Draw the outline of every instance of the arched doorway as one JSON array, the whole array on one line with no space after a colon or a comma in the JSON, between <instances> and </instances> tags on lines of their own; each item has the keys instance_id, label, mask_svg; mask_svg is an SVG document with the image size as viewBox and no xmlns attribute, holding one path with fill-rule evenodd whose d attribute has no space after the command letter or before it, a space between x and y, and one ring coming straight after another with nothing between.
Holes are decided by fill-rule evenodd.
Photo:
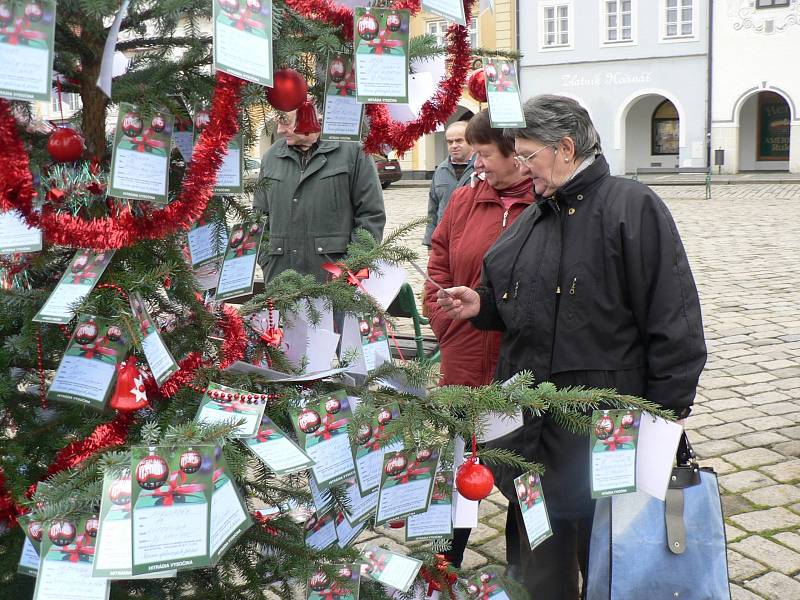
<instances>
[{"instance_id":1,"label":"arched doorway","mask_svg":"<svg viewBox=\"0 0 800 600\"><path fill-rule=\"evenodd\" d=\"M770 91L761 91L748 97L741 105L739 115L739 171L789 171L789 162L791 119L791 111L787 100L780 94Z\"/></svg>"},{"instance_id":2,"label":"arched doorway","mask_svg":"<svg viewBox=\"0 0 800 600\"><path fill-rule=\"evenodd\" d=\"M679 110L671 100L660 94L648 94L636 98L630 105L624 118L625 134L624 148L625 158L625 172L634 173L637 168L656 167L678 167L680 156L680 117Z\"/></svg>"}]
</instances>

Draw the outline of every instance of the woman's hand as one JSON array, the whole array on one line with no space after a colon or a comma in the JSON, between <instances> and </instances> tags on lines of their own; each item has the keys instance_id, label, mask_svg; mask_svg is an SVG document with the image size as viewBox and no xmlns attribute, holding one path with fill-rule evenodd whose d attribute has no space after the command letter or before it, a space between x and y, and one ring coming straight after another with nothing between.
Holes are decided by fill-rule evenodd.
<instances>
[{"instance_id":1,"label":"woman's hand","mask_svg":"<svg viewBox=\"0 0 800 600\"><path fill-rule=\"evenodd\" d=\"M468 319L478 315L480 307L480 296L476 291L468 287L462 286L445 289L437 292L437 303L449 318L454 319Z\"/></svg>"}]
</instances>

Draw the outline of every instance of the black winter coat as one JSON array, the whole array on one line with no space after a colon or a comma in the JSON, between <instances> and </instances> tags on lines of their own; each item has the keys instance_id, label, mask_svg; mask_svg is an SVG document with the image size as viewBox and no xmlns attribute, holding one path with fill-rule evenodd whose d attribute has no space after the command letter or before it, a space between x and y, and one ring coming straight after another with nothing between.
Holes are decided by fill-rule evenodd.
<instances>
[{"instance_id":1,"label":"black winter coat","mask_svg":"<svg viewBox=\"0 0 800 600\"><path fill-rule=\"evenodd\" d=\"M496 378L502 381L523 370L532 371L538 381L551 381L559 387L579 385L616 389L620 393L641 396L678 412L693 404L696 386L706 358L701 312L696 288L677 228L665 204L648 187L628 179L610 176L606 160L601 156L548 199L539 197L497 241L484 257L479 315L472 320L476 328L503 330ZM513 449L545 466L542 483L550 514L557 519L590 516L594 506L590 498L589 443L585 436L570 434L547 416L539 419L526 414L524 427L489 444ZM497 485L510 501L516 501L512 479L520 473L506 467L494 468Z\"/></svg>"}]
</instances>

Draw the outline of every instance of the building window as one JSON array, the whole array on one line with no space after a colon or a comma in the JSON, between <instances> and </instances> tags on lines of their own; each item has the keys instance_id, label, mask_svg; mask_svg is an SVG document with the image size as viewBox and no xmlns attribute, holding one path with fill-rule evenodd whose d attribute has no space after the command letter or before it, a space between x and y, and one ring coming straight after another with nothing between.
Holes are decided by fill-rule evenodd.
<instances>
[{"instance_id":1,"label":"building window","mask_svg":"<svg viewBox=\"0 0 800 600\"><path fill-rule=\"evenodd\" d=\"M664 23L665 27L664 34L664 38L676 38L693 36L694 33L693 28L694 13L693 6L694 0L665 0L664 8L665 12L665 19Z\"/></svg>"},{"instance_id":2,"label":"building window","mask_svg":"<svg viewBox=\"0 0 800 600\"><path fill-rule=\"evenodd\" d=\"M652 134L651 155L679 155L679 115L673 103L668 100L664 100L654 111L652 119Z\"/></svg>"},{"instance_id":3,"label":"building window","mask_svg":"<svg viewBox=\"0 0 800 600\"><path fill-rule=\"evenodd\" d=\"M542 46L546 48L570 46L569 17L569 4L558 4L556 5L547 5L543 7L543 35Z\"/></svg>"},{"instance_id":4,"label":"building window","mask_svg":"<svg viewBox=\"0 0 800 600\"><path fill-rule=\"evenodd\" d=\"M756 0L756 8L758 9L778 7L788 7L790 4L790 0Z\"/></svg>"},{"instance_id":5,"label":"building window","mask_svg":"<svg viewBox=\"0 0 800 600\"><path fill-rule=\"evenodd\" d=\"M443 20L439 21L427 21L427 33L433 35L436 39L436 44L443 47L446 43L445 35L450 24L448 21ZM478 26L476 17L472 17L469 23L468 31L470 44L472 48L478 48Z\"/></svg>"},{"instance_id":6,"label":"building window","mask_svg":"<svg viewBox=\"0 0 800 600\"><path fill-rule=\"evenodd\" d=\"M605 41L609 43L620 42L628 42L632 40L632 0L604 0L605 14Z\"/></svg>"},{"instance_id":7,"label":"building window","mask_svg":"<svg viewBox=\"0 0 800 600\"><path fill-rule=\"evenodd\" d=\"M66 93L62 92L61 97L63 104L63 110L66 112L74 112L81 108L81 99L79 94L75 93ZM53 93L51 98L52 112L61 112L61 108L59 105L59 97L58 93Z\"/></svg>"}]
</instances>

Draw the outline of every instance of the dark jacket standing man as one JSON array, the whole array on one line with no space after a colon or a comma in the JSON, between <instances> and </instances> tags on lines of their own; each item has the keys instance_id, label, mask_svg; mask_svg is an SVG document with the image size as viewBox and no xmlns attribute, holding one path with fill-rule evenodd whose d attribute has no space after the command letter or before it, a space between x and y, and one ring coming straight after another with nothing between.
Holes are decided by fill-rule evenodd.
<instances>
[{"instance_id":1,"label":"dark jacket standing man","mask_svg":"<svg viewBox=\"0 0 800 600\"><path fill-rule=\"evenodd\" d=\"M469 182L474 169L474 161L472 148L465 139L467 121L456 121L447 127L445 134L448 150L448 156L437 168L434 174L429 193L428 212L428 218L429 222L424 235L423 242L425 246L431 247L431 237L436 226L441 220L452 193L459 187Z\"/></svg>"},{"instance_id":2,"label":"dark jacket standing man","mask_svg":"<svg viewBox=\"0 0 800 600\"><path fill-rule=\"evenodd\" d=\"M319 141L319 134L301 135L294 132L295 112L286 114L279 122L277 131L283 138L272 145L262 159L260 174L264 184L255 194L254 207L262 209L269 219L269 247L262 250L259 259L266 282L288 269L315 276L321 282L329 276L320 268L323 263L340 259L344 255L357 227L364 228L381 242L385 223L384 201L378 175L372 158L364 153L360 144Z\"/></svg>"}]
</instances>

